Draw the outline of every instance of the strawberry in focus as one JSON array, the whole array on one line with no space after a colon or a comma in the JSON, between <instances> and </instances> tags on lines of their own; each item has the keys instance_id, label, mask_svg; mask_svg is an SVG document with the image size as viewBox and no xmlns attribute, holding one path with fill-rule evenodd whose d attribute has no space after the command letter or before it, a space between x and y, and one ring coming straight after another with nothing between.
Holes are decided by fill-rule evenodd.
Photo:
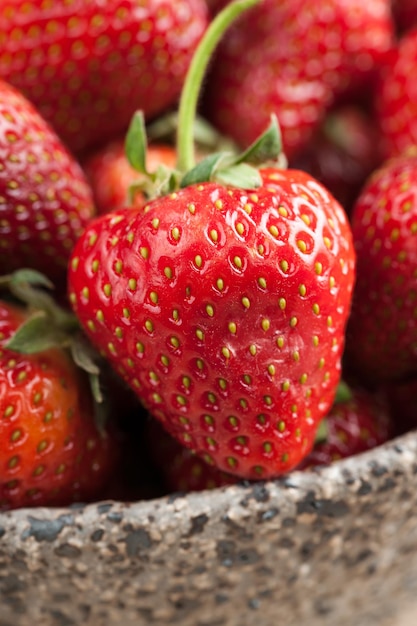
<instances>
[{"instance_id":1,"label":"strawberry in focus","mask_svg":"<svg viewBox=\"0 0 417 626\"><path fill-rule=\"evenodd\" d=\"M295 470L303 471L318 466L327 466L338 460L349 457L374 448L388 441L395 434L395 425L391 417L387 398L381 394L372 393L358 387L348 387L343 381L339 386L334 403L320 425L313 449ZM166 433L156 420L149 419L145 433L152 460L162 475L167 492L183 492L208 490L239 483L237 477L218 470L180 444ZM417 421L414 414L414 427ZM414 382L414 393L417 388Z\"/></svg>"},{"instance_id":2,"label":"strawberry in focus","mask_svg":"<svg viewBox=\"0 0 417 626\"><path fill-rule=\"evenodd\" d=\"M62 506L77 501L88 501L99 497L116 466L119 453L117 439L107 434L100 434L94 422L92 399L89 386L65 351L60 349L51 349L30 355L20 354L5 347L7 342L26 319L26 313L15 305L0 300L0 510L31 506Z\"/></svg>"},{"instance_id":3,"label":"strawberry in focus","mask_svg":"<svg viewBox=\"0 0 417 626\"><path fill-rule=\"evenodd\" d=\"M45 274L59 287L65 284L68 259L75 242L95 212L92 193L81 168L53 131L27 99L10 85L0 80L0 145L1 149L0 166L0 274L5 274L21 267L35 268Z\"/></svg>"},{"instance_id":4,"label":"strawberry in focus","mask_svg":"<svg viewBox=\"0 0 417 626\"><path fill-rule=\"evenodd\" d=\"M277 475L293 468L312 447L317 426L331 405L340 374L340 359L344 345L344 327L349 312L354 270L354 259L349 226L343 210L321 185L305 173L271 168L261 170L262 186L253 190L232 188L213 183L193 185L149 203L145 208L111 213L93 221L82 236L72 256L69 280L71 305L93 343L103 351L119 373L137 393L150 412L158 417L173 435L224 470L249 478Z\"/></svg>"},{"instance_id":5,"label":"strawberry in focus","mask_svg":"<svg viewBox=\"0 0 417 626\"><path fill-rule=\"evenodd\" d=\"M134 111L140 107L150 119L176 103L192 54L207 25L207 8L204 0L105 0L72 0L68 2L38 2L34 0L3 0L0 9L0 75L19 89L35 104L44 118L50 122L60 136L73 152L79 153L90 147L107 141L126 129Z\"/></svg>"},{"instance_id":6,"label":"strawberry in focus","mask_svg":"<svg viewBox=\"0 0 417 626\"><path fill-rule=\"evenodd\" d=\"M254 4L257 0L243 0L227 6L211 23L192 63L182 92L178 120L178 170L182 175L163 196L150 201L145 207L118 211L94 219L84 233L72 255L68 277L70 302L81 324L96 347L137 394L144 405L175 438L221 470L246 478L266 478L290 471L311 450L318 424L331 406L339 379L346 321L349 314L355 262L350 229L344 210L323 186L304 172L280 168L281 143L276 121L241 155L214 153L194 166L193 122L203 66L229 20ZM142 144L138 150L143 168L145 150ZM140 116L131 123L136 129Z\"/></svg>"}]
</instances>

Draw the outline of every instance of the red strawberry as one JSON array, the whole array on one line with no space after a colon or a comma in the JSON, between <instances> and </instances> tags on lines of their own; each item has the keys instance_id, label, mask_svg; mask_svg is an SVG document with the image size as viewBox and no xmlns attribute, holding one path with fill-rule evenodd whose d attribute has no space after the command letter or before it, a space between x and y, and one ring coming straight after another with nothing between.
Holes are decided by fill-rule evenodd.
<instances>
[{"instance_id":1,"label":"red strawberry","mask_svg":"<svg viewBox=\"0 0 417 626\"><path fill-rule=\"evenodd\" d=\"M182 93L178 118L178 170L183 174L172 182L171 193L149 202L144 208L133 208L104 215L90 223L72 255L69 276L70 303L91 340L135 391L145 405L177 439L222 470L247 478L276 476L296 466L312 447L318 423L330 408L340 375L340 364L354 275L354 255L349 225L344 211L326 189L304 172L279 168L279 134L275 123L242 155L212 153L188 172L193 163L193 103L197 102L203 66L208 60L207 50L219 40L222 27L255 2L248 0L226 6L220 20L214 20L195 56ZM274 165L257 169L249 164L276 159ZM139 116L130 127L144 135ZM130 131L126 142L132 146L133 137Z\"/></svg>"},{"instance_id":2,"label":"red strawberry","mask_svg":"<svg viewBox=\"0 0 417 626\"><path fill-rule=\"evenodd\" d=\"M19 308L0 300L0 510L37 505L65 505L75 501L87 501L99 496L114 468L117 458L117 442L109 436L99 434L94 422L91 395L85 380L64 350L54 348L31 355L23 355L5 348L6 343L26 318L26 314Z\"/></svg>"},{"instance_id":3,"label":"red strawberry","mask_svg":"<svg viewBox=\"0 0 417 626\"><path fill-rule=\"evenodd\" d=\"M204 0L95 0L73 0L69 2L39 2L35 0L2 0L0 17L0 75L24 92L35 104L72 150L78 152L93 144L102 143L126 129L132 115L140 107L148 117L153 117L176 102L193 51L207 25L207 9Z\"/></svg>"},{"instance_id":4,"label":"red strawberry","mask_svg":"<svg viewBox=\"0 0 417 626\"><path fill-rule=\"evenodd\" d=\"M69 255L76 240L94 213L94 208L91 190L79 165L67 151L57 136L29 102L11 86L0 81L0 264L0 275L24 266L38 269L48 276L57 286L65 280Z\"/></svg>"},{"instance_id":5,"label":"red strawberry","mask_svg":"<svg viewBox=\"0 0 417 626\"><path fill-rule=\"evenodd\" d=\"M415 88L417 77L417 28L415 28L401 38L397 46L393 51L381 71L380 79L375 89L374 98L377 120L381 130L384 154L385 157L391 157L400 154L407 148L416 144L417 140L417 96Z\"/></svg>"},{"instance_id":6,"label":"red strawberry","mask_svg":"<svg viewBox=\"0 0 417 626\"><path fill-rule=\"evenodd\" d=\"M335 197L349 214L367 178L381 163L381 152L379 148L379 134L372 118L367 112L358 106L350 104L345 104L337 107L327 114L323 123L306 148L299 153L290 163L290 167L307 171L324 185Z\"/></svg>"},{"instance_id":7,"label":"red strawberry","mask_svg":"<svg viewBox=\"0 0 417 626\"><path fill-rule=\"evenodd\" d=\"M271 113L276 113L283 133L283 141L286 154L290 158L306 144L337 95L367 83L393 43L393 25L388 0L381 0L365 3L360 0L334 0L324 3L313 0L266 0L248 13L222 42L213 64L205 93L205 112L215 126L244 146L253 141L267 124Z\"/></svg>"},{"instance_id":8,"label":"red strawberry","mask_svg":"<svg viewBox=\"0 0 417 626\"><path fill-rule=\"evenodd\" d=\"M142 206L146 201L143 191L133 186L143 177L130 165L125 152L125 139L112 142L89 157L83 162L83 167L92 188L98 213L102 214L132 204L136 206ZM168 144L150 144L146 157L148 171L155 171L160 164L173 168L176 162L176 150ZM130 189L133 196L129 197Z\"/></svg>"},{"instance_id":9,"label":"red strawberry","mask_svg":"<svg viewBox=\"0 0 417 626\"><path fill-rule=\"evenodd\" d=\"M349 365L365 379L373 382L404 379L417 371L416 275L417 268L417 155L416 152L385 162L370 178L359 196L352 213L352 229L357 256L357 276L352 309L348 330L346 352Z\"/></svg>"},{"instance_id":10,"label":"red strawberry","mask_svg":"<svg viewBox=\"0 0 417 626\"><path fill-rule=\"evenodd\" d=\"M343 210L321 185L305 173L271 168L261 170L262 186L255 190L231 188L214 183L193 185L148 204L145 208L111 213L91 223L74 251L69 275L70 297L75 311L93 342L100 348L150 409L181 441L217 463L219 467L247 477L276 475L293 467L312 445L317 424L330 407L340 372L340 362L353 279L353 258L349 228Z\"/></svg>"},{"instance_id":11,"label":"red strawberry","mask_svg":"<svg viewBox=\"0 0 417 626\"><path fill-rule=\"evenodd\" d=\"M322 424L321 438L316 442L312 451L302 462L297 469L303 470L322 465L329 465L337 460L349 457L371 449L388 441L393 436L393 426L386 403L380 396L358 388L351 390L351 395L335 403Z\"/></svg>"}]
</instances>

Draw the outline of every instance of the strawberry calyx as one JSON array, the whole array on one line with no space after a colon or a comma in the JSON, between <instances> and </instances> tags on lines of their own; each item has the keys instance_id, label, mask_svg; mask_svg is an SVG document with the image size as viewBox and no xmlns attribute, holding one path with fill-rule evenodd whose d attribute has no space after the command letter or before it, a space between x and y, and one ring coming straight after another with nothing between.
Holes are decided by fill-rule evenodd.
<instances>
[{"instance_id":1,"label":"strawberry calyx","mask_svg":"<svg viewBox=\"0 0 417 626\"><path fill-rule=\"evenodd\" d=\"M227 5L211 22L195 52L188 71L180 99L178 113L174 120L177 126L177 163L174 169L160 165L155 172L149 172L146 167L147 135L143 111L137 111L132 118L125 140L126 154L130 165L144 176L132 189L132 194L140 190L149 199L162 196L191 185L209 181L236 188L255 189L262 185L262 178L259 170L260 166L273 165L282 169L288 164L282 150L282 141L280 127L276 116L272 115L268 128L243 152L239 154L233 149L215 151L195 164L195 142L198 126L196 111L200 90L207 67L215 48L226 30L242 13L258 4L261 0L236 0Z\"/></svg>"},{"instance_id":2,"label":"strawberry calyx","mask_svg":"<svg viewBox=\"0 0 417 626\"><path fill-rule=\"evenodd\" d=\"M76 365L87 374L94 402L96 424L102 434L108 417L100 384L101 376L101 358L87 339L82 331L76 316L57 304L55 300L47 290L53 289L53 285L46 276L36 270L24 268L0 277L0 291L4 290L12 299L26 306L27 318L3 346L7 350L21 354L29 355L56 348L68 351Z\"/></svg>"},{"instance_id":3,"label":"strawberry calyx","mask_svg":"<svg viewBox=\"0 0 417 626\"><path fill-rule=\"evenodd\" d=\"M31 354L54 347L66 347L74 330L79 330L79 325L75 316L58 305L53 298L45 289L53 290L53 285L46 276L35 270L25 268L8 275L0 277L0 289L6 289L9 294L21 303L25 304L28 312L28 317L26 321L12 337L5 347L11 350L27 354Z\"/></svg>"}]
</instances>

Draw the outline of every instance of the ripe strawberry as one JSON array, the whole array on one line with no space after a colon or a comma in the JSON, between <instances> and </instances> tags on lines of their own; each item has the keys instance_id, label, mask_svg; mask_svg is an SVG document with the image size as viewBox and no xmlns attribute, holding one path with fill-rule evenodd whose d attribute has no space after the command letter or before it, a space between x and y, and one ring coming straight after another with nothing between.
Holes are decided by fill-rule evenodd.
<instances>
[{"instance_id":1,"label":"ripe strawberry","mask_svg":"<svg viewBox=\"0 0 417 626\"><path fill-rule=\"evenodd\" d=\"M312 451L301 463L297 469L303 470L322 465L329 465L337 460L349 457L371 449L388 441L393 435L393 426L386 402L380 396L361 389L351 389L351 393L347 398L335 402L332 408L322 424L322 432L325 436L316 442Z\"/></svg>"},{"instance_id":2,"label":"ripe strawberry","mask_svg":"<svg viewBox=\"0 0 417 626\"><path fill-rule=\"evenodd\" d=\"M345 326L353 280L353 257L349 228L343 210L321 185L305 173L268 168L261 170L262 186L256 190L232 188L215 183L196 184L149 203L145 208L114 212L93 221L79 240L73 255L69 275L70 297L74 310L92 340L107 356L122 376L136 391L146 406L179 439L224 469L246 477L278 475L296 465L313 443L316 425L330 407L339 377Z\"/></svg>"},{"instance_id":3,"label":"ripe strawberry","mask_svg":"<svg viewBox=\"0 0 417 626\"><path fill-rule=\"evenodd\" d=\"M351 315L348 328L346 352L348 365L369 382L401 380L417 371L416 347L417 343L416 306L417 240L417 154L414 152L385 162L370 178L359 196L352 213L352 229L357 256L357 277Z\"/></svg>"},{"instance_id":4,"label":"ripe strawberry","mask_svg":"<svg viewBox=\"0 0 417 626\"><path fill-rule=\"evenodd\" d=\"M380 394L371 393L363 389L352 388L340 398L337 397L329 412L320 424L319 435L312 450L296 469L305 470L316 466L329 465L337 460L349 457L371 449L388 441L393 435L395 430L386 399ZM230 474L220 471L170 437L158 424L155 420L148 420L147 439L153 461L162 474L166 488L170 491L199 491L217 488L237 483L238 479ZM417 389L414 383L414 394ZM417 422L414 416L414 427Z\"/></svg>"},{"instance_id":5,"label":"ripe strawberry","mask_svg":"<svg viewBox=\"0 0 417 626\"><path fill-rule=\"evenodd\" d=\"M135 109L141 108L150 119L176 102L193 51L207 25L207 8L204 0L130 0L73 0L69 2L38 2L34 0L2 0L0 17L0 75L25 93L73 151L79 152L94 144L103 142L125 130Z\"/></svg>"},{"instance_id":6,"label":"ripe strawberry","mask_svg":"<svg viewBox=\"0 0 417 626\"><path fill-rule=\"evenodd\" d=\"M26 314L15 305L0 301L0 510L37 505L65 505L75 501L87 501L99 496L114 468L117 458L117 443L110 436L100 435L93 419L92 400L89 388L77 369L64 350L54 348L31 355L23 355L5 348L6 343L26 318Z\"/></svg>"},{"instance_id":7,"label":"ripe strawberry","mask_svg":"<svg viewBox=\"0 0 417 626\"><path fill-rule=\"evenodd\" d=\"M354 276L354 255L349 225L344 211L326 189L304 172L279 168L279 134L274 119L264 136L258 139L241 155L213 153L194 166L193 115L204 64L226 25L257 0L240 1L225 8L220 19L214 19L197 51L182 92L178 117L178 166L170 192L140 208L116 211L92 221L73 252L69 273L69 297L75 312L91 340L138 395L147 409L181 442L224 471L248 478L275 476L296 466L312 447L318 423L330 408L340 375L340 365ZM133 144L132 127L143 137L143 116L135 116L126 143ZM138 152L144 169L144 146ZM264 161L271 165L257 168L251 166Z\"/></svg>"},{"instance_id":8,"label":"ripe strawberry","mask_svg":"<svg viewBox=\"0 0 417 626\"><path fill-rule=\"evenodd\" d=\"M73 245L95 212L91 190L79 165L64 147L56 135L31 104L17 91L5 82L0 81L0 250L0 274L8 273L20 267L33 267L46 274L57 286L65 280L68 260Z\"/></svg>"},{"instance_id":9,"label":"ripe strawberry","mask_svg":"<svg viewBox=\"0 0 417 626\"><path fill-rule=\"evenodd\" d=\"M417 65L417 26L402 37L381 70L380 77L375 89L374 100L377 120L381 131L384 154L386 158L400 154L407 148L416 144L417 140L417 96L414 88L417 78L417 73L415 69Z\"/></svg>"},{"instance_id":10,"label":"ripe strawberry","mask_svg":"<svg viewBox=\"0 0 417 626\"><path fill-rule=\"evenodd\" d=\"M93 191L97 212L101 214L130 205L141 206L147 202L141 188L135 188L135 184L142 177L130 164L126 156L124 140L119 139L112 142L88 157L82 165ZM148 169L153 172L161 164L173 168L176 162L176 150L168 144L150 144L146 156Z\"/></svg>"},{"instance_id":11,"label":"ripe strawberry","mask_svg":"<svg viewBox=\"0 0 417 626\"><path fill-rule=\"evenodd\" d=\"M327 114L322 124L309 143L290 163L290 167L307 171L324 185L340 203L349 215L356 200L367 178L381 163L381 152L379 148L379 135L378 130L371 116L362 108L353 104L345 104L337 107Z\"/></svg>"},{"instance_id":12,"label":"ripe strawberry","mask_svg":"<svg viewBox=\"0 0 417 626\"><path fill-rule=\"evenodd\" d=\"M392 45L393 27L389 1L381 0L365 3L360 0L334 0L324 3L313 0L266 0L245 16L222 42L214 60L204 96L206 114L215 126L244 146L253 141L267 124L271 113L277 114L282 131L285 154L291 159L307 142L338 94L361 87L368 82Z\"/></svg>"}]
</instances>

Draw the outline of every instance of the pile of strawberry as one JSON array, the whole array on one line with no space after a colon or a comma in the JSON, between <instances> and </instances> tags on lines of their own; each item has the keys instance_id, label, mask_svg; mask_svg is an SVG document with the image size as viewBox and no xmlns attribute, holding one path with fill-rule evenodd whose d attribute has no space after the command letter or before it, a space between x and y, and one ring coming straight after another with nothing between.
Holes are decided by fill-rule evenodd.
<instances>
[{"instance_id":1,"label":"pile of strawberry","mask_svg":"<svg viewBox=\"0 0 417 626\"><path fill-rule=\"evenodd\" d=\"M323 3L311 0L74 0L64 3L39 3L34 0L3 0L0 10L0 511L25 506L57 506L108 498L128 500L152 497L174 490L201 490L247 480L272 479L296 469L305 471L370 449L417 426L417 93L414 82L417 59L417 2L333 0Z\"/></svg>"}]
</instances>

